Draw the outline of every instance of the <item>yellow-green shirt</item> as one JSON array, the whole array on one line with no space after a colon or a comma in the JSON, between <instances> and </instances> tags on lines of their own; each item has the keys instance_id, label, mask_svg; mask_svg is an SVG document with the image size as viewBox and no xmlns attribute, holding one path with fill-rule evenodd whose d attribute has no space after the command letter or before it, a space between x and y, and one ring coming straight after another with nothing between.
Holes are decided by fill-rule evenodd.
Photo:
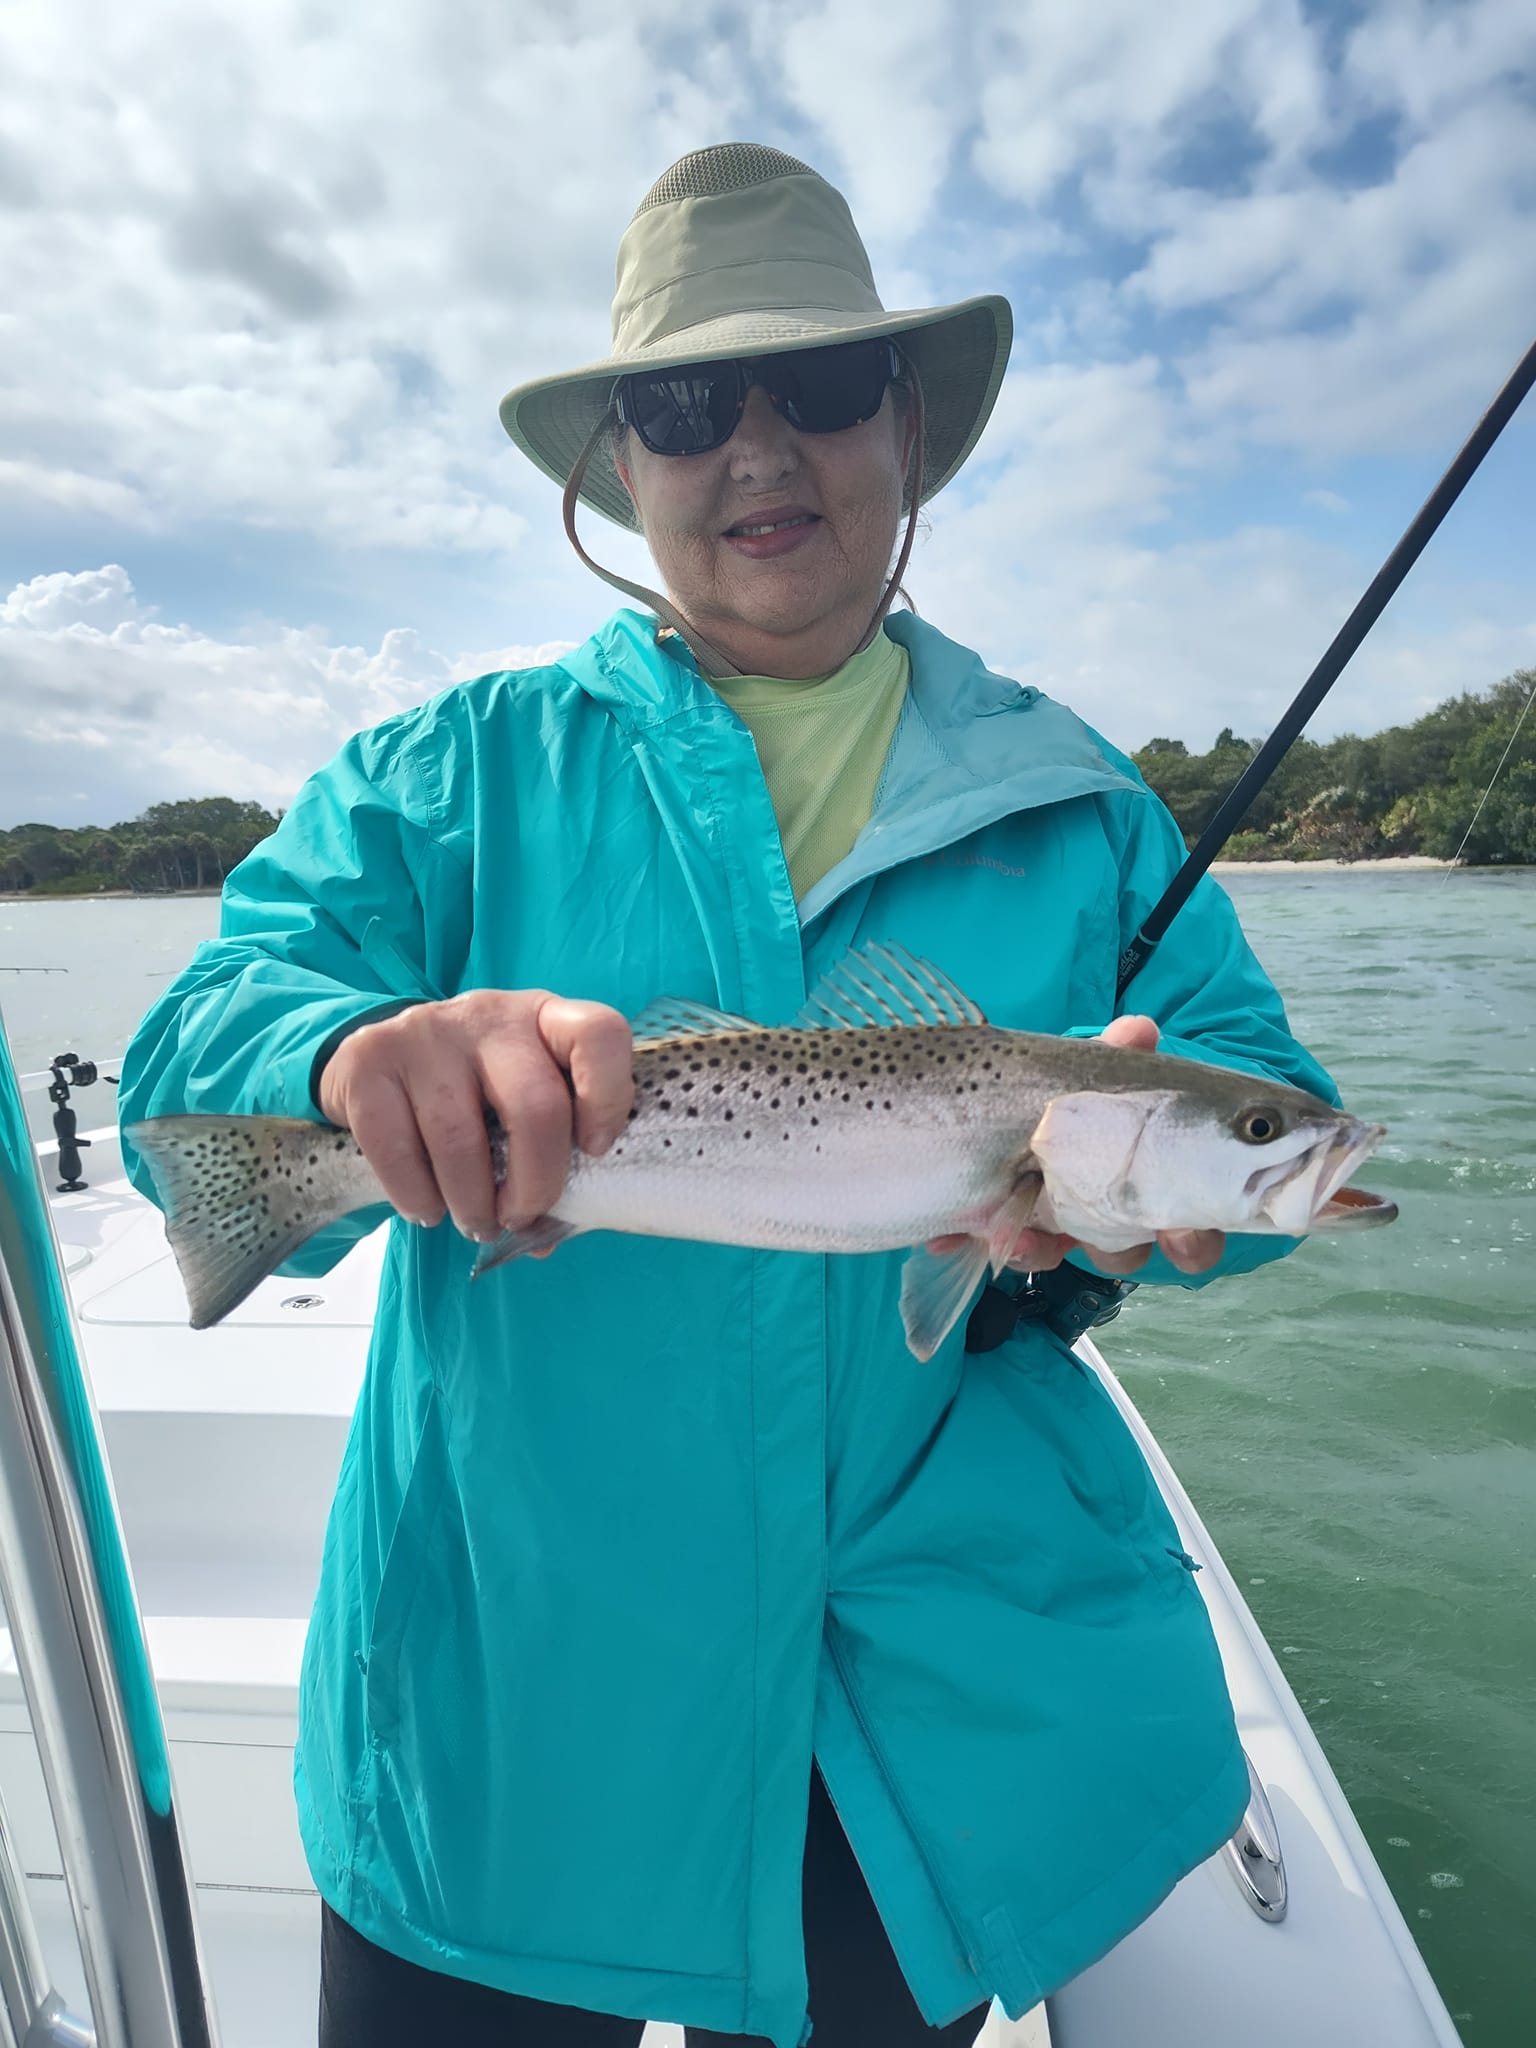
<instances>
[{"instance_id":1,"label":"yellow-green shirt","mask_svg":"<svg viewBox=\"0 0 1536 2048\"><path fill-rule=\"evenodd\" d=\"M748 675L717 680L713 686L752 732L779 828L796 902L849 852L872 812L875 794L906 695L911 667L906 649L880 631L869 646L827 677L797 680Z\"/></svg>"}]
</instances>

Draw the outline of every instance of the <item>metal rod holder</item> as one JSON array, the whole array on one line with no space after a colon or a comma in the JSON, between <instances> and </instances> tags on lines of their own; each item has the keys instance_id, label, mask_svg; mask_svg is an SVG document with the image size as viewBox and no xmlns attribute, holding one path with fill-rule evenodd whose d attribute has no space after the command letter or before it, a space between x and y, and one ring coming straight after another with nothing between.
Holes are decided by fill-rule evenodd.
<instances>
[{"instance_id":1,"label":"metal rod holder","mask_svg":"<svg viewBox=\"0 0 1536 2048\"><path fill-rule=\"evenodd\" d=\"M5 1034L0 1024L0 1583L53 1815L95 2022L94 2031L69 2016L49 1987L15 1859L0 1853L0 1989L13 2039L35 2048L217 2048L216 2020L197 1938L192 1883L176 1819L166 1739L91 1393L86 1381L54 1232Z\"/></svg>"}]
</instances>

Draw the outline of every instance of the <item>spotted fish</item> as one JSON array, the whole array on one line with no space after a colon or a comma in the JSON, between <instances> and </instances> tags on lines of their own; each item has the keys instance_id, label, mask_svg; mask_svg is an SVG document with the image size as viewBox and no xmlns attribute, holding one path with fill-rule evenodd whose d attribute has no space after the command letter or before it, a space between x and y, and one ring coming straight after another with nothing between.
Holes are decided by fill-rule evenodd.
<instances>
[{"instance_id":1,"label":"spotted fish","mask_svg":"<svg viewBox=\"0 0 1536 2048\"><path fill-rule=\"evenodd\" d=\"M562 1196L547 1215L481 1249L474 1274L581 1233L602 1229L824 1255L909 1248L899 1301L910 1350L924 1360L940 1346L987 1271L1002 1267L1024 1228L1061 1232L1112 1252L1176 1228L1300 1234L1392 1220L1394 1204L1343 1185L1385 1133L1293 1087L1182 1058L995 1028L943 973L894 946L874 944L844 957L790 1026L768 1027L693 1002L663 999L633 1021L635 1099L626 1129L600 1159L575 1150ZM218 1321L318 1229L384 1197L374 1172L350 1134L307 1120L197 1115L149 1119L128 1131L154 1172L196 1328ZM506 1136L488 1117L493 1166L504 1179ZM940 1253L925 1248L941 1236L962 1241Z\"/></svg>"}]
</instances>

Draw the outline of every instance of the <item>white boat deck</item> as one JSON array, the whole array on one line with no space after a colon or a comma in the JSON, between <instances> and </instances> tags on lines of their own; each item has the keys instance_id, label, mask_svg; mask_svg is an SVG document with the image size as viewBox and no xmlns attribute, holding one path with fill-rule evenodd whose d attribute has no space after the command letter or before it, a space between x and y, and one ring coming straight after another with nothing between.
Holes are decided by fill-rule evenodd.
<instances>
[{"instance_id":1,"label":"white boat deck","mask_svg":"<svg viewBox=\"0 0 1536 2048\"><path fill-rule=\"evenodd\" d=\"M90 1191L54 1203L162 1705L225 2048L297 2048L314 2040L319 1908L299 1846L290 1792L298 1668L326 1515L360 1377L383 1242L375 1237L321 1281L269 1280L214 1333L193 1333L157 1214L129 1192L108 1130L86 1156ZM1083 1346L1136 1433L1201 1574L1246 1750L1269 1794L1283 1849L1291 1902L1286 1920L1269 1925L1248 1906L1222 1857L1193 1872L1147 1922L1049 2003L1049 2041L1064 2048L1454 2048L1458 2038L1381 1875L1290 1689L1166 1459L1096 1352ZM78 2014L87 2012L56 1846L8 1635L0 1633L0 1785L56 1980ZM1044 2015L1010 2026L995 2009L982 2038L987 2048L1045 2048ZM682 2048L678 2029L651 2027L646 2048Z\"/></svg>"}]
</instances>

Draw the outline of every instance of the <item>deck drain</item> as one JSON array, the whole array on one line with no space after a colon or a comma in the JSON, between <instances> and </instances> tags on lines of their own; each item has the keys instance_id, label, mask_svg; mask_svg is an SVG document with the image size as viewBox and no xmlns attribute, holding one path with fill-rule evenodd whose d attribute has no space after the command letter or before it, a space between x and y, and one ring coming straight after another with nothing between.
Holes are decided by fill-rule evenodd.
<instances>
[{"instance_id":1,"label":"deck drain","mask_svg":"<svg viewBox=\"0 0 1536 2048\"><path fill-rule=\"evenodd\" d=\"M281 1306L288 1309L307 1310L324 1305L325 1296L318 1294L299 1294L284 1299Z\"/></svg>"}]
</instances>

